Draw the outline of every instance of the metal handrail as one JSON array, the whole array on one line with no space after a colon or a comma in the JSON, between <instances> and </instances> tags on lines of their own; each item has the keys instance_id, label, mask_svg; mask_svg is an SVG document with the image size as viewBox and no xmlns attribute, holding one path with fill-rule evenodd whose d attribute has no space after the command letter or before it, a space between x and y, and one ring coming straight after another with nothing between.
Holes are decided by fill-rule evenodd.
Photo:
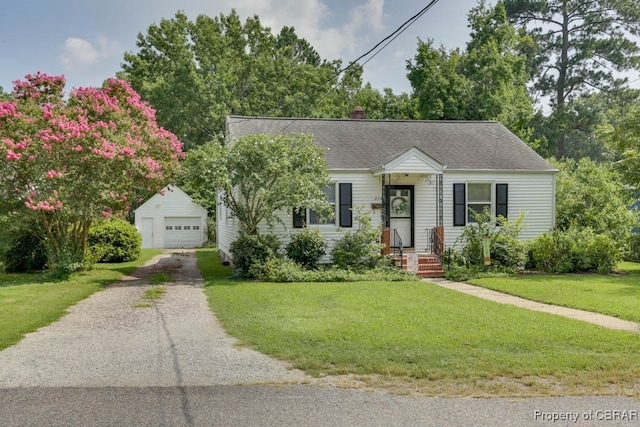
<instances>
[{"instance_id":1,"label":"metal handrail","mask_svg":"<svg viewBox=\"0 0 640 427\"><path fill-rule=\"evenodd\" d=\"M437 257L439 261L441 261L441 257L444 251L444 243L441 238L439 234L437 233L435 228L427 228L426 231L428 236L427 242L427 246L426 251L432 254Z\"/></svg>"},{"instance_id":2,"label":"metal handrail","mask_svg":"<svg viewBox=\"0 0 640 427\"><path fill-rule=\"evenodd\" d=\"M394 229L394 238L393 240L394 254L399 254L400 261L400 265L402 268L403 264L403 243L401 238L397 230L398 229Z\"/></svg>"}]
</instances>

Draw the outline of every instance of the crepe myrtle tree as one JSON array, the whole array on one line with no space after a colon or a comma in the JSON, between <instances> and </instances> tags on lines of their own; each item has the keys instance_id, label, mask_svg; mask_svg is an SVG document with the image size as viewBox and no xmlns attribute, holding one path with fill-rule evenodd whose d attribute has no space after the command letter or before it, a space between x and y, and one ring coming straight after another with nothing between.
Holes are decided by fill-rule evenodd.
<instances>
[{"instance_id":1,"label":"crepe myrtle tree","mask_svg":"<svg viewBox=\"0 0 640 427\"><path fill-rule=\"evenodd\" d=\"M89 227L96 219L127 211L131 202L145 195L159 191L172 180L183 156L182 145L176 136L158 126L155 119L155 113L125 81L113 79L106 80L102 88L76 88L65 98L64 93L65 79L61 76L49 76L39 72L14 82L14 88L8 100L0 101L0 155L4 159L0 164L0 201L4 206L3 210L17 220L25 222L28 217L40 222L44 231L42 238L48 250L50 267L56 265L62 258L80 261L84 255Z\"/></svg>"},{"instance_id":2,"label":"crepe myrtle tree","mask_svg":"<svg viewBox=\"0 0 640 427\"><path fill-rule=\"evenodd\" d=\"M280 210L298 208L311 208L326 216L330 215L330 208L323 191L329 180L324 153L315 146L311 135L301 134L276 135L260 134L243 136L231 144L226 145L216 144L212 147L213 180L224 201L238 221L242 232L248 235L259 234L259 224L263 221L270 226L283 221L276 213Z\"/></svg>"}]
</instances>

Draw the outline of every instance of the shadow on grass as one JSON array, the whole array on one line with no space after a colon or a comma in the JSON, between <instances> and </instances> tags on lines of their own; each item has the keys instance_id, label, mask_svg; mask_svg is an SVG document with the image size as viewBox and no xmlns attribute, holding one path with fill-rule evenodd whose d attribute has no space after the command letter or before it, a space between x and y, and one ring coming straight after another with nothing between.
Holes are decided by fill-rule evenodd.
<instances>
[{"instance_id":1,"label":"shadow on grass","mask_svg":"<svg viewBox=\"0 0 640 427\"><path fill-rule=\"evenodd\" d=\"M204 279L204 287L217 286L236 286L242 282L233 278L233 269L229 266L223 265L220 258L213 248L196 251L197 261L197 265L201 272Z\"/></svg>"}]
</instances>

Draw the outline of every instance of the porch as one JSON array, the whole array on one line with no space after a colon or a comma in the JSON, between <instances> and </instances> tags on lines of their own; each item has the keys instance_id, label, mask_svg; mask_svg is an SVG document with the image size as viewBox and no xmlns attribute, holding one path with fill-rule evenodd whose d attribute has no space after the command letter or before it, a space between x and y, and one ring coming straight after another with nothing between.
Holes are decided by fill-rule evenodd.
<instances>
[{"instance_id":1,"label":"porch","mask_svg":"<svg viewBox=\"0 0 640 427\"><path fill-rule=\"evenodd\" d=\"M403 247L402 241L396 229L393 230L395 242L391 244L385 243L383 250L383 254L390 254L392 258L398 266L406 270L413 271L417 276L425 278L437 278L444 277L444 273L441 258L444 248L443 239L444 231L443 227L436 227L425 230L428 236L428 246L422 250L417 249L413 247ZM390 242L391 231L388 227L383 230L383 242Z\"/></svg>"},{"instance_id":2,"label":"porch","mask_svg":"<svg viewBox=\"0 0 640 427\"><path fill-rule=\"evenodd\" d=\"M381 221L383 229L382 243L384 244L383 254L391 254L401 267L410 270L423 277L442 277L443 272L440 258L444 249L443 200L443 173L446 167L415 146L394 156L372 169L373 175L379 177L381 189Z\"/></svg>"}]
</instances>

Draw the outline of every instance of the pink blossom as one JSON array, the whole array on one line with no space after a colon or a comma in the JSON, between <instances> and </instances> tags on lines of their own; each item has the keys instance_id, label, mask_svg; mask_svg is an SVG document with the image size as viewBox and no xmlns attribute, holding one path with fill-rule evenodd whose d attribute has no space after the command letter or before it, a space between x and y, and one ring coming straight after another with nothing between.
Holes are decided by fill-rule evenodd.
<instances>
[{"instance_id":1,"label":"pink blossom","mask_svg":"<svg viewBox=\"0 0 640 427\"><path fill-rule=\"evenodd\" d=\"M7 150L7 152L6 159L10 161L13 160L18 160L21 158L21 154L19 153L15 153L15 152L11 150Z\"/></svg>"},{"instance_id":2,"label":"pink blossom","mask_svg":"<svg viewBox=\"0 0 640 427\"><path fill-rule=\"evenodd\" d=\"M60 177L62 177L62 173L54 170L51 170L47 172L47 177L48 179L52 179Z\"/></svg>"}]
</instances>

